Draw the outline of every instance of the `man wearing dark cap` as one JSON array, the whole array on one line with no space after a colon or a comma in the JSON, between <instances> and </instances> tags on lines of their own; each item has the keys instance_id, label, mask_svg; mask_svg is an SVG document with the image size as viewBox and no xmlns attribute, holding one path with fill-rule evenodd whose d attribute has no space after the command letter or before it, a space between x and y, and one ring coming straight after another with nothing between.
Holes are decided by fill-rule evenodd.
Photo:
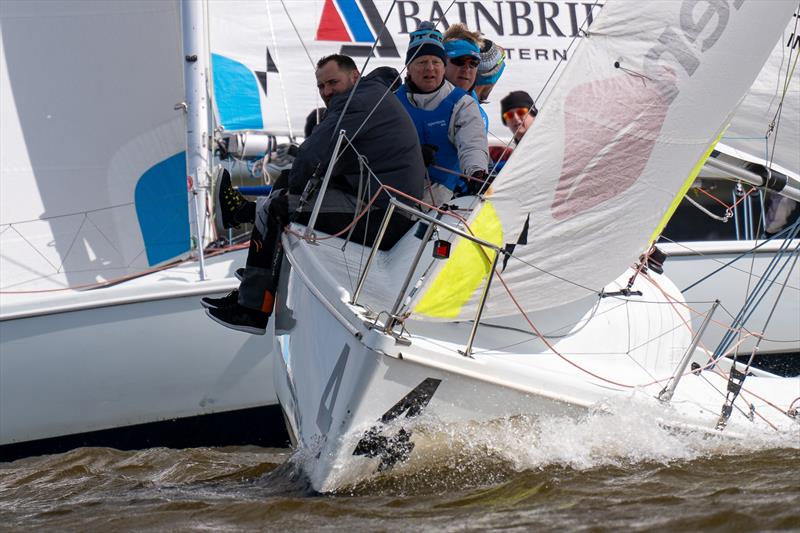
<instances>
[{"instance_id":1,"label":"man wearing dark cap","mask_svg":"<svg viewBox=\"0 0 800 533\"><path fill-rule=\"evenodd\" d=\"M513 136L514 145L519 143L522 138L533 123L538 112L533 100L527 92L523 91L512 91L501 100L501 117L503 122L509 129Z\"/></svg>"}]
</instances>

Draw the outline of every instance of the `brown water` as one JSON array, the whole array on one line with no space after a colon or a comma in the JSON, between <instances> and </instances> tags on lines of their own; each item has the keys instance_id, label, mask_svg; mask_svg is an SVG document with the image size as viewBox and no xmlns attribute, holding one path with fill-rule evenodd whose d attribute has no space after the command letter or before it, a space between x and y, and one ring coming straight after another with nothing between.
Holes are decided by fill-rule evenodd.
<instances>
[{"instance_id":1,"label":"brown water","mask_svg":"<svg viewBox=\"0 0 800 533\"><path fill-rule=\"evenodd\" d=\"M115 531L147 531L344 530L348 531L423 530L605 531L610 530L717 531L800 530L800 437L758 440L744 444L718 439L669 434L628 416L591 418L578 422L553 418L533 429L520 424L485 426L468 430L438 427L433 433L422 430L411 462L330 495L312 495L296 471L300 460L285 449L241 448L153 449L129 453L103 448L83 448L63 454L25 459L0 465L0 530Z\"/></svg>"}]
</instances>

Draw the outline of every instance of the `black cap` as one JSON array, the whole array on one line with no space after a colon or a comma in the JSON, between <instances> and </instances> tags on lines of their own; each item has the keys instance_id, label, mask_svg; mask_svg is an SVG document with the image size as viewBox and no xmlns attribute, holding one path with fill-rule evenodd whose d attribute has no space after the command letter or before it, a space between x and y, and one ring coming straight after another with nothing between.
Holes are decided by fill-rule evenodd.
<instances>
[{"instance_id":1,"label":"black cap","mask_svg":"<svg viewBox=\"0 0 800 533\"><path fill-rule=\"evenodd\" d=\"M538 113L532 98L526 91L512 91L500 101L501 107L501 116L507 111L518 108L529 108L531 115L536 116Z\"/></svg>"}]
</instances>

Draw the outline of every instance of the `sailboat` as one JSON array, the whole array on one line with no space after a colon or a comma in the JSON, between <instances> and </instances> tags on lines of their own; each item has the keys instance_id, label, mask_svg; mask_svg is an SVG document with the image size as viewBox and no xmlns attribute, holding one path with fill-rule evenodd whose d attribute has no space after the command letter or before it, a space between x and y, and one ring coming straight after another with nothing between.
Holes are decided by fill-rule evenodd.
<instances>
[{"instance_id":1,"label":"sailboat","mask_svg":"<svg viewBox=\"0 0 800 533\"><path fill-rule=\"evenodd\" d=\"M346 53L368 69L386 65L402 71L407 34L422 20L432 20L444 28L459 21L505 47L507 68L484 107L489 117L489 139L491 144L507 144L511 133L500 122L499 100L510 90L526 89L539 103L551 92L553 79L571 60L577 43L592 32L592 24L604 8L602 2L567 2L558 0L539 5L496 3L489 6L477 0L451 3L434 0L400 3L389 0L296 0L285 2L238 0L211 4L211 38L215 61L241 74L237 79L241 94L256 94L260 83L273 110L269 115L247 114L248 106L222 105L251 134L263 130L289 137L297 136L308 112L322 105L309 74L318 58L333 53ZM789 362L788 374L797 375L800 349L800 284L800 265L788 265L776 280L774 262L797 253L800 240L783 241L789 230L766 242L767 216L762 216L773 198L792 193L786 188L780 193L764 190L762 174L769 172L796 182L800 177L800 156L796 148L800 139L800 74L795 60L800 45L797 12L786 15L784 31L776 33L773 50L744 96L715 147L665 229L657 246L668 256L663 268L691 302L711 302L720 298L720 312L707 329L705 343L710 346L720 345L743 306L750 310L742 324L749 332L762 332L756 363ZM755 336L736 340L736 353L748 356L756 345ZM752 292L762 278L777 282L760 298ZM693 312L692 321L695 328L702 324L702 316ZM795 218L784 223L785 230Z\"/></svg>"},{"instance_id":2,"label":"sailboat","mask_svg":"<svg viewBox=\"0 0 800 533\"><path fill-rule=\"evenodd\" d=\"M209 108L205 77L209 74L203 3L189 1L63 2L31 2L0 3L0 327L0 461L88 445L127 448L224 444L284 445L286 437L274 389L270 351L254 340L209 326L198 305L201 296L223 293L238 285L233 272L244 263L244 251L228 246L204 257L203 249L217 238L207 216L211 167Z\"/></svg>"},{"instance_id":3,"label":"sailboat","mask_svg":"<svg viewBox=\"0 0 800 533\"><path fill-rule=\"evenodd\" d=\"M704 333L715 320L716 302L697 309L660 270L651 247L666 220L715 148L736 107L754 81L796 6L791 2L771 1L706 4L687 1L640 2L608 1L558 77L535 123L483 198L463 198L453 213L412 212L420 223L390 251L364 250L300 226L283 235L285 258L276 310L275 385L291 436L305 459L300 465L314 490L330 492L414 457L414 421L423 415L436 424L476 423L517 416L578 416L624 397L661 427L747 439L754 435L773 434L797 441L800 379L780 377L730 359L703 346ZM434 243L451 242L450 255L432 254ZM702 327L692 327L692 314L702 315ZM412 210L394 200L394 210ZM291 313L292 321L283 321L280 313Z\"/></svg>"}]
</instances>

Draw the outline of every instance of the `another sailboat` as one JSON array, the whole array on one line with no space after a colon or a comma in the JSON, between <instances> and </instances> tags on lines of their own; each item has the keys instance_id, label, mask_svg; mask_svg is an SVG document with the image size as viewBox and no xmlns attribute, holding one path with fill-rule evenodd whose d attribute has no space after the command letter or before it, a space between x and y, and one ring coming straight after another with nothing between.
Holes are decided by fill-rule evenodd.
<instances>
[{"instance_id":1,"label":"another sailboat","mask_svg":"<svg viewBox=\"0 0 800 533\"><path fill-rule=\"evenodd\" d=\"M434 423L478 422L515 416L578 415L616 398L631 398L633 407L650 413L653 425L734 436L769 433L797 439L800 378L783 378L739 365L699 347L716 305L692 310L674 284L658 272L647 251L679 198L693 182L731 118L731 114L761 69L795 4L777 1L717 3L608 1L542 106L533 135L526 136L484 199L464 200L456 217L446 214L442 220L419 211L422 240L410 233L389 252L373 250L356 281L347 275L366 253L356 245L321 239L307 241L304 227L283 236L286 256L278 309L292 313L292 325L278 328L275 385L292 434L305 459L301 465L315 490L331 491L414 456L414 418L423 413ZM440 240L454 240L449 259L431 258L433 230ZM692 312L704 315L704 326L694 331L689 322Z\"/></svg>"},{"instance_id":2,"label":"another sailboat","mask_svg":"<svg viewBox=\"0 0 800 533\"><path fill-rule=\"evenodd\" d=\"M198 259L198 254L215 237L206 220L210 144L205 81L208 71L204 27L203 4L194 1L44 2L0 2L0 161L0 452L0 461L88 445L124 448L226 444L283 444L286 438L273 387L270 355L256 340L212 327L200 310L199 297L227 292L238 283L232 274L244 261L243 250ZM190 132L187 152L187 114ZM185 92L184 64L188 73Z\"/></svg>"}]
</instances>

